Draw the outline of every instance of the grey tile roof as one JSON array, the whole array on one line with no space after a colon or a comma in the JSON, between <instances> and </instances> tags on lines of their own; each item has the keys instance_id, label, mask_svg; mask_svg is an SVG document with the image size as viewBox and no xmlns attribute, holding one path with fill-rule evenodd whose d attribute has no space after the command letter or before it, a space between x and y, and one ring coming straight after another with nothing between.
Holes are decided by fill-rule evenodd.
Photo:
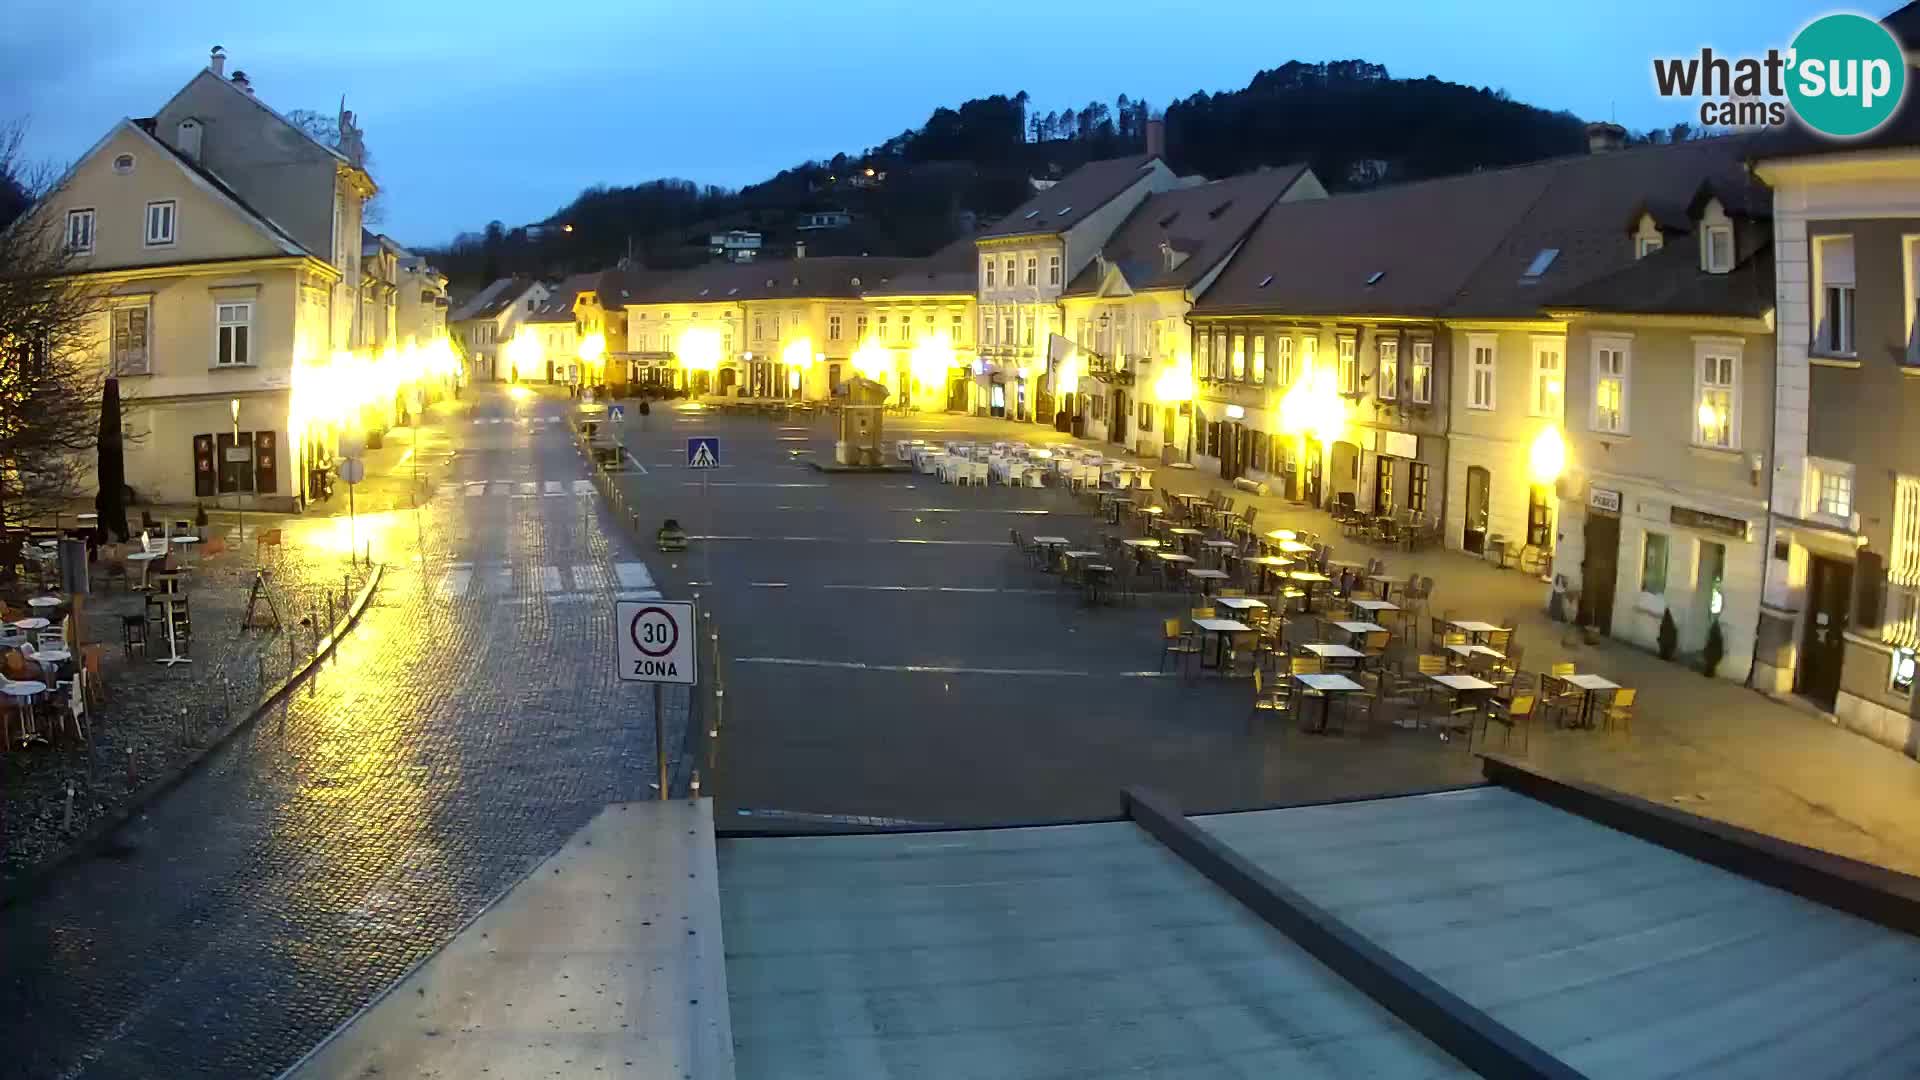
<instances>
[{"instance_id":1,"label":"grey tile roof","mask_svg":"<svg viewBox=\"0 0 1920 1080\"><path fill-rule=\"evenodd\" d=\"M1119 267L1133 290L1180 287L1192 284L1224 259L1270 208L1309 171L1305 164L1295 164L1154 194L1137 206L1102 248L1104 257ZM1100 274L1097 260L1078 273L1065 291L1068 295L1096 293ZM1187 256L1177 267L1168 268L1160 246L1164 243Z\"/></svg>"},{"instance_id":2,"label":"grey tile roof","mask_svg":"<svg viewBox=\"0 0 1920 1080\"><path fill-rule=\"evenodd\" d=\"M1542 306L1549 309L1630 315L1683 315L1761 317L1773 308L1774 279L1771 244L1762 244L1726 274L1711 274L1700 269L1698 244L1690 237L1674 241L1627 267L1544 299Z\"/></svg>"},{"instance_id":3,"label":"grey tile roof","mask_svg":"<svg viewBox=\"0 0 1920 1080\"><path fill-rule=\"evenodd\" d=\"M1130 188L1146 176L1156 159L1141 154L1126 157L1093 161L1081 166L1045 190L1037 193L996 224L982 231L976 239L982 239L1037 234L1051 235L1065 231Z\"/></svg>"}]
</instances>

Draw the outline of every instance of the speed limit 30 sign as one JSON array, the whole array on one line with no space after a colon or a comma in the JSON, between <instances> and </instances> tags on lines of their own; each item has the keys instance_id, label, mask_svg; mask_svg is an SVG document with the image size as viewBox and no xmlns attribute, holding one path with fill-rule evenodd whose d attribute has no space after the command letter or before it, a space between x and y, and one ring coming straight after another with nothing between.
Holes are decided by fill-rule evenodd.
<instances>
[{"instance_id":1,"label":"speed limit 30 sign","mask_svg":"<svg viewBox=\"0 0 1920 1080\"><path fill-rule=\"evenodd\" d=\"M697 681L696 647L697 637L694 605L688 602L646 601L619 601L616 606L616 649L618 678L625 681L695 685Z\"/></svg>"}]
</instances>

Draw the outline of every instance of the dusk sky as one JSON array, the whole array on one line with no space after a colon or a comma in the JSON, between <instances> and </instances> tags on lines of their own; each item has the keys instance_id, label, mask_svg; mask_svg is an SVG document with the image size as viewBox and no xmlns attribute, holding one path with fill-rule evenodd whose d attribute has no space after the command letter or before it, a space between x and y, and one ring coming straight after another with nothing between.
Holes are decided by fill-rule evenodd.
<instances>
[{"instance_id":1,"label":"dusk sky","mask_svg":"<svg viewBox=\"0 0 1920 1080\"><path fill-rule=\"evenodd\" d=\"M590 183L629 184L667 175L737 187L809 158L862 150L923 121L934 107L1025 89L1042 111L1142 95L1157 108L1195 91L1240 89L1256 71L1286 62L1361 58L1385 65L1395 77L1427 76L1506 89L1517 100L1640 128L1694 119L1693 108L1654 95L1650 57L1696 53L1703 44L1735 56L1784 45L1805 21L1835 8L1808 0L1761 0L1713 5L1647 0L1549 7L1510 0L1458 5L1382 0L1361 4L1220 3L1201 7L1067 1L1010 8L884 3L599 4L553 7L537 4L294 6L188 2L158 10L87 0L15 0L0 47L0 122L27 116L32 156L69 163L120 117L152 115L222 44L267 103L284 112L303 107L333 113L343 93L358 115L387 198L384 230L406 244L435 245L496 218L511 225L544 219Z\"/></svg>"}]
</instances>

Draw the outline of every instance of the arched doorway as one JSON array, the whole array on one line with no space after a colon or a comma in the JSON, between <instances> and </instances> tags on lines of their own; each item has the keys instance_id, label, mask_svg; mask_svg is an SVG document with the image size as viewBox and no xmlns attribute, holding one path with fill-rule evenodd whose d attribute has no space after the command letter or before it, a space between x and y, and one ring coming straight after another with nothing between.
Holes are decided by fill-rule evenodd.
<instances>
[{"instance_id":1,"label":"arched doorway","mask_svg":"<svg viewBox=\"0 0 1920 1080\"><path fill-rule=\"evenodd\" d=\"M732 392L738 376L735 369L729 367L721 370L718 374L718 392L724 395Z\"/></svg>"}]
</instances>

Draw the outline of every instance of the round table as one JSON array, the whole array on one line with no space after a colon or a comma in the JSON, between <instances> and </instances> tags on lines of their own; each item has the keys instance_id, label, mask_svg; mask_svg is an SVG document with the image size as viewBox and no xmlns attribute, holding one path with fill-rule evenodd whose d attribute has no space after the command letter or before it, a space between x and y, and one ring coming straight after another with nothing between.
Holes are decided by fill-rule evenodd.
<instances>
[{"instance_id":1,"label":"round table","mask_svg":"<svg viewBox=\"0 0 1920 1080\"><path fill-rule=\"evenodd\" d=\"M28 599L27 604L31 609L40 610L56 608L63 602L60 598L53 596L41 596Z\"/></svg>"},{"instance_id":2,"label":"round table","mask_svg":"<svg viewBox=\"0 0 1920 1080\"><path fill-rule=\"evenodd\" d=\"M171 543L177 546L185 553L190 555L193 549L192 545L199 543L199 537L188 535L184 536L176 536L171 539Z\"/></svg>"},{"instance_id":3,"label":"round table","mask_svg":"<svg viewBox=\"0 0 1920 1080\"><path fill-rule=\"evenodd\" d=\"M46 683L35 680L0 681L0 694L7 695L20 710L22 717L22 741L45 740L37 730L36 715L33 709L33 699L48 690Z\"/></svg>"},{"instance_id":4,"label":"round table","mask_svg":"<svg viewBox=\"0 0 1920 1080\"><path fill-rule=\"evenodd\" d=\"M41 665L42 669L51 677L57 678L58 673L57 666L71 661L72 657L69 650L56 648L52 649L37 650L28 659Z\"/></svg>"},{"instance_id":5,"label":"round table","mask_svg":"<svg viewBox=\"0 0 1920 1080\"><path fill-rule=\"evenodd\" d=\"M152 562L163 557L164 552L139 551L127 554L124 558L129 562L137 562L142 568L142 580L140 584L143 589L148 583L148 573Z\"/></svg>"},{"instance_id":6,"label":"round table","mask_svg":"<svg viewBox=\"0 0 1920 1080\"><path fill-rule=\"evenodd\" d=\"M35 616L15 621L11 625L18 629L29 631L43 629L50 625L49 619Z\"/></svg>"}]
</instances>

